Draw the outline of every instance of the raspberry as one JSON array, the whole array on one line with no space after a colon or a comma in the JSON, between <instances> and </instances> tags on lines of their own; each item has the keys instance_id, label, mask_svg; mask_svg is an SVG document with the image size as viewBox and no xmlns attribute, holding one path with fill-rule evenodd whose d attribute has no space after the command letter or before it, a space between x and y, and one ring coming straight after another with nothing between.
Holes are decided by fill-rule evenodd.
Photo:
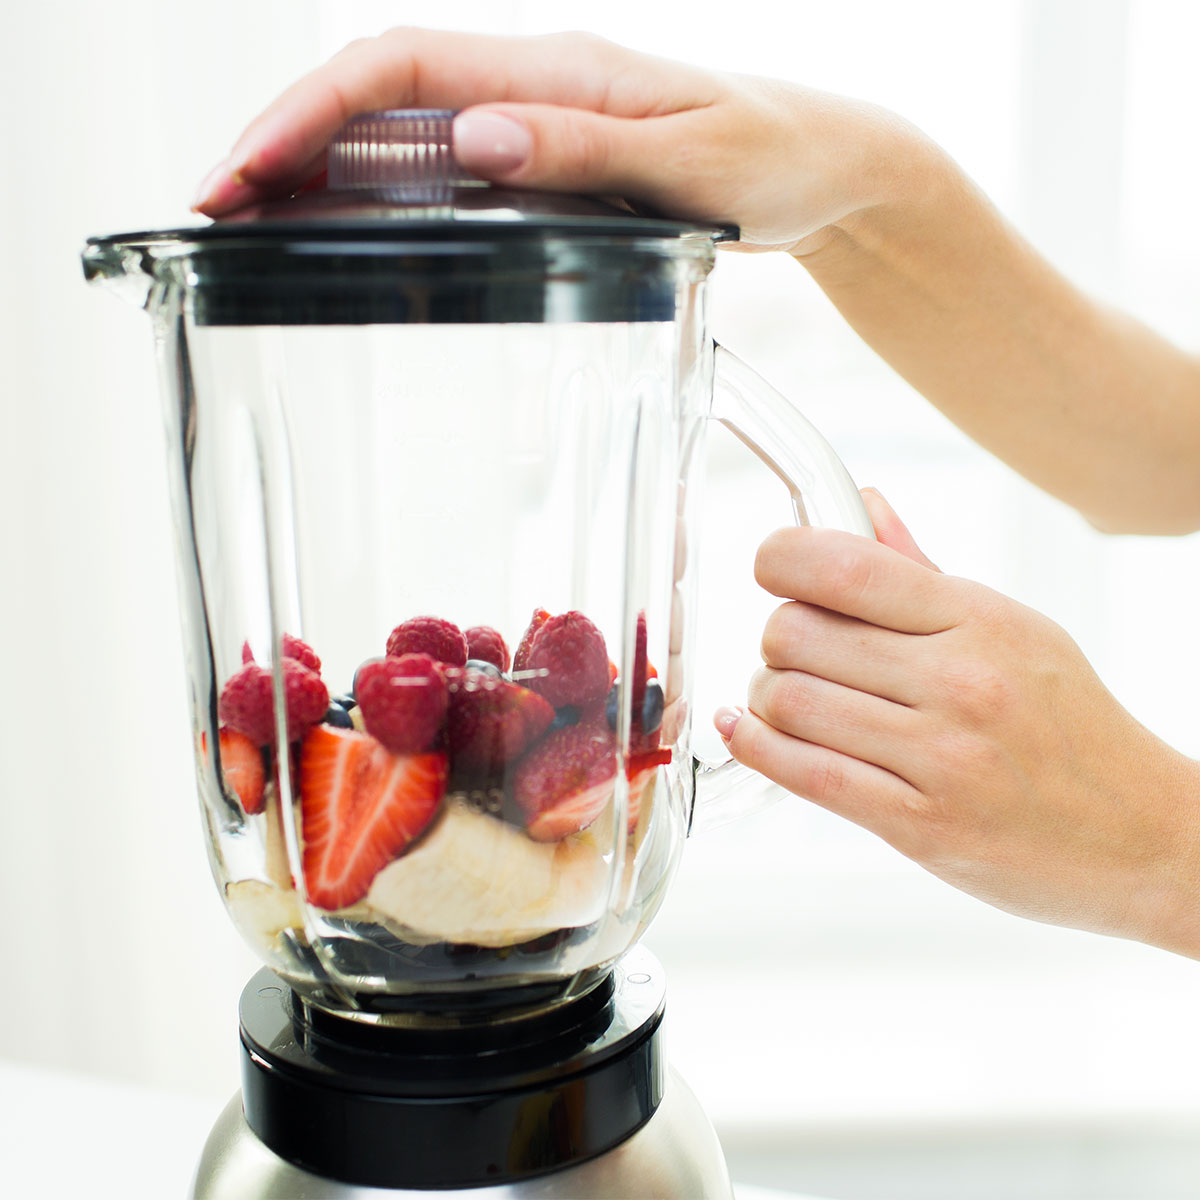
<instances>
[{"instance_id":1,"label":"raspberry","mask_svg":"<svg viewBox=\"0 0 1200 1200\"><path fill-rule=\"evenodd\" d=\"M468 647L468 659L488 662L493 664L502 672L507 672L510 661L508 648L500 633L492 627L483 625L470 628L465 631Z\"/></svg>"},{"instance_id":2,"label":"raspberry","mask_svg":"<svg viewBox=\"0 0 1200 1200\"><path fill-rule=\"evenodd\" d=\"M421 653L429 655L436 661L456 666L464 666L468 657L468 644L466 638L458 627L450 622L437 617L421 616L404 621L391 632L387 641L386 650L389 656L397 657L410 653Z\"/></svg>"},{"instance_id":3,"label":"raspberry","mask_svg":"<svg viewBox=\"0 0 1200 1200\"><path fill-rule=\"evenodd\" d=\"M360 666L356 679L356 698L363 717L365 730L391 752L397 754L419 753L432 747L440 732L446 715L448 700L447 683L440 667L429 654L410 653L371 661Z\"/></svg>"},{"instance_id":4,"label":"raspberry","mask_svg":"<svg viewBox=\"0 0 1200 1200\"><path fill-rule=\"evenodd\" d=\"M285 632L281 639L281 649L283 657L295 660L300 662L311 670L319 674L321 669L321 660L307 644L298 638Z\"/></svg>"},{"instance_id":5,"label":"raspberry","mask_svg":"<svg viewBox=\"0 0 1200 1200\"><path fill-rule=\"evenodd\" d=\"M541 627L550 617L550 612L540 607L534 609L531 618L530 623L523 634L513 658L512 669L514 673L526 670L528 656L533 637Z\"/></svg>"},{"instance_id":6,"label":"raspberry","mask_svg":"<svg viewBox=\"0 0 1200 1200\"><path fill-rule=\"evenodd\" d=\"M603 635L591 620L577 610L548 618L532 636L525 669L535 673L525 680L526 686L540 694L556 708L565 705L579 705L605 696L610 686L609 658Z\"/></svg>"},{"instance_id":7,"label":"raspberry","mask_svg":"<svg viewBox=\"0 0 1200 1200\"><path fill-rule=\"evenodd\" d=\"M222 722L244 734L261 747L275 742L274 700L271 670L249 661L226 682L219 699L218 712ZM295 659L283 658L280 665L283 674L288 738L290 742L297 741L308 727L322 720L329 704L328 690L317 674Z\"/></svg>"},{"instance_id":8,"label":"raspberry","mask_svg":"<svg viewBox=\"0 0 1200 1200\"><path fill-rule=\"evenodd\" d=\"M300 662L311 670L319 674L321 669L321 660L311 648L303 641L285 632L282 636L282 657L292 659ZM242 653L242 660L243 664L254 662L254 656L248 640L243 642Z\"/></svg>"}]
</instances>

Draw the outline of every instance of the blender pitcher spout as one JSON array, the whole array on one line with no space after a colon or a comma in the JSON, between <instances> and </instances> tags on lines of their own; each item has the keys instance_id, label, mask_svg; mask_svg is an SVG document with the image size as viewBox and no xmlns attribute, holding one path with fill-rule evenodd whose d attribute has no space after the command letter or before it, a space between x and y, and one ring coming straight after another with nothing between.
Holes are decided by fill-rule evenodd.
<instances>
[{"instance_id":1,"label":"blender pitcher spout","mask_svg":"<svg viewBox=\"0 0 1200 1200\"><path fill-rule=\"evenodd\" d=\"M832 447L791 402L729 350L714 341L714 386L710 419L725 427L782 481L789 494L793 521L798 525L812 525L840 529L874 539L874 529L855 482ZM732 759L710 763L694 757L694 800L688 833L700 832L764 809L787 794L785 789Z\"/></svg>"}]
</instances>

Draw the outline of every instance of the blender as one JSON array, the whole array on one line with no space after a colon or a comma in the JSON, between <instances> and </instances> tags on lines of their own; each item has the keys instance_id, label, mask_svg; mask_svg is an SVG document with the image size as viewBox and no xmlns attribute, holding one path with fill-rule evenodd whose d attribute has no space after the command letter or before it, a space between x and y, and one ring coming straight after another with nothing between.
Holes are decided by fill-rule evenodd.
<instances>
[{"instance_id":1,"label":"blender","mask_svg":"<svg viewBox=\"0 0 1200 1200\"><path fill-rule=\"evenodd\" d=\"M792 519L873 534L856 488L831 448L791 405L708 335L705 292L717 245L737 230L640 214L599 199L498 189L468 176L455 164L448 111L363 113L329 144L326 186L203 226L91 238L83 254L86 278L117 287L152 316L161 375L200 811L213 875L236 927L264 964L240 997L242 1085L210 1134L193 1183L196 1198L389 1195L730 1197L721 1146L697 1101L663 1056L664 974L639 941L662 902L689 831L760 803L766 782L736 763L700 764L691 751L697 516L707 426L714 420L742 440L785 485Z\"/></svg>"}]
</instances>

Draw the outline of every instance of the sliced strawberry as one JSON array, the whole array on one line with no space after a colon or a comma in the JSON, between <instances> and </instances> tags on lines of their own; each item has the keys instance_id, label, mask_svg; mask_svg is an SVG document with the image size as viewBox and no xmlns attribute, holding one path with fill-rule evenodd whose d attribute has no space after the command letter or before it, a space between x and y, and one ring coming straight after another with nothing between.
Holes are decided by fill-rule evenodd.
<instances>
[{"instance_id":1,"label":"sliced strawberry","mask_svg":"<svg viewBox=\"0 0 1200 1200\"><path fill-rule=\"evenodd\" d=\"M644 753L631 756L626 763L626 775L628 782L628 832L632 833L640 816L641 801L646 788L654 776L658 766L670 763L673 754L669 748L664 747Z\"/></svg>"},{"instance_id":2,"label":"sliced strawberry","mask_svg":"<svg viewBox=\"0 0 1200 1200\"><path fill-rule=\"evenodd\" d=\"M337 909L356 902L365 896L377 872L398 856L430 823L445 791L448 758L442 753L394 755L366 733L318 724L306 734L301 748L299 779L303 838L303 870L309 900L324 909Z\"/></svg>"},{"instance_id":3,"label":"sliced strawberry","mask_svg":"<svg viewBox=\"0 0 1200 1200\"><path fill-rule=\"evenodd\" d=\"M512 792L514 801L524 816L528 835L536 841L555 841L586 828L598 817L611 797L617 769L615 740L601 709L594 710L578 723L554 730L528 752L516 766Z\"/></svg>"},{"instance_id":4,"label":"sliced strawberry","mask_svg":"<svg viewBox=\"0 0 1200 1200\"><path fill-rule=\"evenodd\" d=\"M534 608L528 627L524 632L512 660L512 669L513 673L526 671L530 647L534 636L544 623L550 619L550 613L543 608Z\"/></svg>"},{"instance_id":5,"label":"sliced strawberry","mask_svg":"<svg viewBox=\"0 0 1200 1200\"><path fill-rule=\"evenodd\" d=\"M265 787L266 777L262 754L258 746L246 735L230 728L223 727L218 730L220 771L224 786L235 794L244 812L250 815L262 812L265 806ZM202 749L207 753L207 737L202 733L201 740Z\"/></svg>"},{"instance_id":6,"label":"sliced strawberry","mask_svg":"<svg viewBox=\"0 0 1200 1200\"><path fill-rule=\"evenodd\" d=\"M554 721L555 712L549 702L535 692L479 669L446 667L445 673L449 691L449 706L446 719L447 737L454 772L474 776L495 775L541 737Z\"/></svg>"}]
</instances>

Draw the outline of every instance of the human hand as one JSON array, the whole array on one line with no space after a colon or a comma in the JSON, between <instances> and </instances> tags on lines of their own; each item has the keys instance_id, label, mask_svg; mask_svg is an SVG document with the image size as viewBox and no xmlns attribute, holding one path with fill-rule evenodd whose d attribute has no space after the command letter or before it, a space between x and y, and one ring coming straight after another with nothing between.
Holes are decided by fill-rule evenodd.
<instances>
[{"instance_id":1,"label":"human hand","mask_svg":"<svg viewBox=\"0 0 1200 1200\"><path fill-rule=\"evenodd\" d=\"M882 496L864 492L879 542L832 530L789 528L770 535L759 549L755 575L766 590L788 600L768 620L761 645L765 665L751 680L747 711L721 710L715 721L735 757L801 796L858 823L952 885L1007 911L1037 920L1132 938L1200 958L1200 767L1151 735L1112 698L1069 636L1047 618L985 587L943 574L925 557Z\"/></svg>"},{"instance_id":2,"label":"human hand","mask_svg":"<svg viewBox=\"0 0 1200 1200\"><path fill-rule=\"evenodd\" d=\"M704 71L622 48L593 36L575 34L514 38L402 28L354 43L288 89L247 127L228 158L205 178L194 207L212 216L296 190L321 172L326 144L347 118L362 111L400 107L461 108L454 127L456 155L464 167L486 179L518 187L618 196L679 218L737 223L743 249L813 249L823 230L854 212L878 203L922 138L897 118L875 107L788 84Z\"/></svg>"}]
</instances>

